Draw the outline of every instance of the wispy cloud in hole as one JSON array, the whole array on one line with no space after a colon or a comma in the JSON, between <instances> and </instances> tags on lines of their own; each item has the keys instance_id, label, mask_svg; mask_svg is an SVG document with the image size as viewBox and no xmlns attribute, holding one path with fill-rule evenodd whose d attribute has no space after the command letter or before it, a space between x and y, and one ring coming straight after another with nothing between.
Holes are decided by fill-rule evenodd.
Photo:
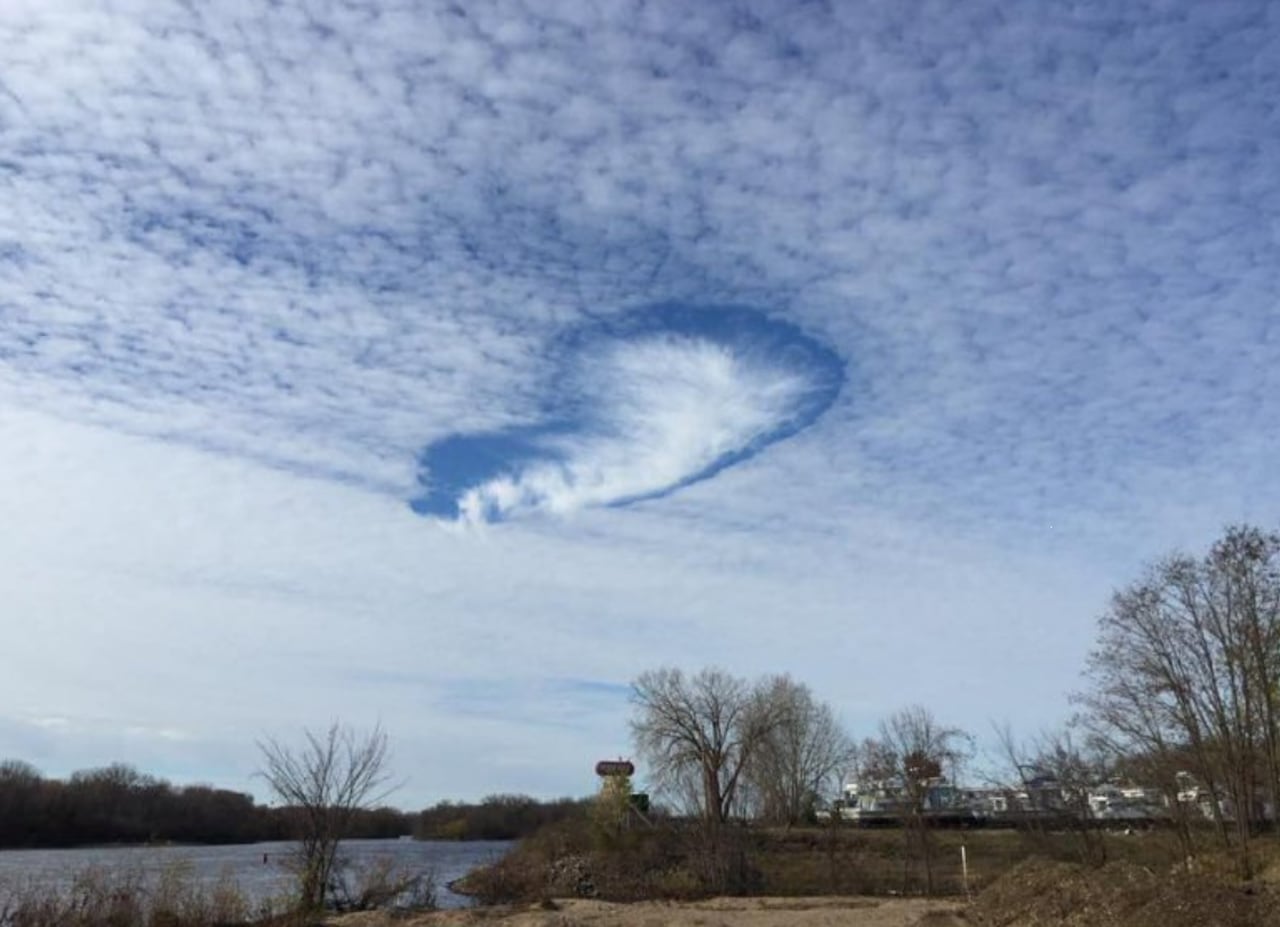
<instances>
[{"instance_id":1,"label":"wispy cloud in hole","mask_svg":"<svg viewBox=\"0 0 1280 927\"><path fill-rule=\"evenodd\" d=\"M793 327L751 310L666 305L575 330L559 340L541 421L508 433L450 437L427 448L423 455L425 495L414 504L419 511L475 523L538 513L563 514L587 507L619 505L664 495L746 459L815 420L833 401L843 381L843 364L835 353Z\"/></svg>"}]
</instances>

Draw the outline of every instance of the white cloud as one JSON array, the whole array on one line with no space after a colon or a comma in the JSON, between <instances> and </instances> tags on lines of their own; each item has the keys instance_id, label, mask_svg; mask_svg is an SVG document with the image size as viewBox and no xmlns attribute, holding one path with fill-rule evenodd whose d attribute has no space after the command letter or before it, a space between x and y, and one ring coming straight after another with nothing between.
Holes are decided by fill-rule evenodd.
<instances>
[{"instance_id":1,"label":"white cloud","mask_svg":"<svg viewBox=\"0 0 1280 927\"><path fill-rule=\"evenodd\" d=\"M746 356L713 341L666 336L615 345L600 356L587 357L566 387L586 399L585 423L580 433L546 442L556 461L533 463L516 474L500 476L467 491L459 504L464 519L475 522L532 511L566 514L586 506L603 505L660 493L709 469L727 455L747 450L756 440L792 422L800 413L802 400L811 386L804 372L767 358Z\"/></svg>"}]
</instances>

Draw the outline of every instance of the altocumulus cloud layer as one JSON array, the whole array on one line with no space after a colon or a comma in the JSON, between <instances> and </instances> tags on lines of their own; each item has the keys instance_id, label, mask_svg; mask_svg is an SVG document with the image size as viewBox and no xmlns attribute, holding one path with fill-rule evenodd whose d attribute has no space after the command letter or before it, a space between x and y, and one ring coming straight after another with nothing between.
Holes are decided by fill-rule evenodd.
<instances>
[{"instance_id":1,"label":"altocumulus cloud layer","mask_svg":"<svg viewBox=\"0 0 1280 927\"><path fill-rule=\"evenodd\" d=\"M589 309L680 302L753 305L800 323L869 377L871 428L845 428L838 438L926 483L990 472L990 452L1049 494L1066 479L1097 493L1118 456L1177 463L1222 447L1270 400L1258 373L1273 353L1275 167L1275 29L1269 4L976 4L928 10L911 5L708 5L696 12L654 5L429 7L353 3L240 8L82 2L8 6L0 26L8 53L0 101L4 128L3 387L10 400L114 427L179 440L407 496L414 490L419 449L448 436L527 426L541 414L539 385L555 335Z\"/></svg>"},{"instance_id":2,"label":"altocumulus cloud layer","mask_svg":"<svg viewBox=\"0 0 1280 927\"><path fill-rule=\"evenodd\" d=\"M15 670L0 676L0 703L21 705L2 731L108 731L171 731L211 710L201 688L177 717L102 678L80 690L48 688L71 665L88 681L104 648L122 665L156 639L203 667L234 672L242 651L283 654L323 719L341 710L315 687L329 652L290 645L295 628L317 624L348 659L369 664L356 691L372 715L421 670L407 655L432 651L459 675L414 716L444 725L463 690L473 749L524 736L503 725L536 693L554 692L556 708L671 659L796 671L858 713L946 692L959 711L991 718L1012 702L1039 721L1071 684L1094 610L1142 559L1175 544L1200 545L1227 519L1280 517L1273 463L1280 458L1280 229L1280 9L1265 0L898 3L182 3L163 0L29 0L0 6L0 445L6 541L0 582L47 622L4 644ZM964 688L958 663L979 659L994 639L1027 656L986 694ZM224 712L237 732L268 703L289 723L305 708L266 692ZM620 702L592 701L600 730L623 731ZM447 519L507 522L487 532L440 531ZM902 667L922 667L923 689L896 698ZM390 654L353 637L356 624L395 646ZM250 615L224 640L214 633L226 615ZM531 654L552 680L528 679Z\"/></svg>"}]
</instances>

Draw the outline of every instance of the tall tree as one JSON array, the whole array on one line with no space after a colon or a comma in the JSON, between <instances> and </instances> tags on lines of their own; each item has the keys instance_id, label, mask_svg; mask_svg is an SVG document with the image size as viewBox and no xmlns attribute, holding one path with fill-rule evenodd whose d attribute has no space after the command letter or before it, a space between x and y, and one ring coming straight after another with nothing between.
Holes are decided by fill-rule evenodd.
<instances>
[{"instance_id":1,"label":"tall tree","mask_svg":"<svg viewBox=\"0 0 1280 927\"><path fill-rule=\"evenodd\" d=\"M764 684L753 684L712 667L687 678L679 669L663 668L642 673L632 684L633 717L631 726L638 753L648 762L654 781L669 793L690 798L705 821L715 824L727 821L736 810L747 768L776 721Z\"/></svg>"},{"instance_id":2,"label":"tall tree","mask_svg":"<svg viewBox=\"0 0 1280 927\"><path fill-rule=\"evenodd\" d=\"M764 690L774 724L763 736L754 761L747 770L747 778L761 818L769 823L792 825L799 823L810 814L821 796L839 788L838 777L845 772L852 759L853 745L837 720L831 706L816 699L808 686L783 675L771 679Z\"/></svg>"},{"instance_id":3,"label":"tall tree","mask_svg":"<svg viewBox=\"0 0 1280 927\"><path fill-rule=\"evenodd\" d=\"M1087 662L1088 689L1077 696L1086 723L1098 742L1119 755L1179 758L1211 795L1210 807L1225 837L1232 830L1239 868L1246 877L1252 873L1250 836L1264 818L1266 804L1280 799L1280 536L1247 526L1231 527L1203 558L1175 554L1150 567L1139 581L1117 592L1099 623L1099 639Z\"/></svg>"}]
</instances>

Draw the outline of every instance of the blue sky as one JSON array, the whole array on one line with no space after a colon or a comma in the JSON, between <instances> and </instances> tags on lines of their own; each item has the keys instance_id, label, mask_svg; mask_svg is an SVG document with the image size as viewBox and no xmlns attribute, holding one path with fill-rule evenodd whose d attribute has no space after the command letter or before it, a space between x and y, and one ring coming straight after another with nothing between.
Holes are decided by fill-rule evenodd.
<instances>
[{"instance_id":1,"label":"blue sky","mask_svg":"<svg viewBox=\"0 0 1280 927\"><path fill-rule=\"evenodd\" d=\"M812 685L859 735L892 709L916 701L981 735L994 718L1027 730L1059 720L1110 591L1168 548L1204 548L1228 521L1280 522L1280 311L1280 13L1268 2L376 3L183 4L145 0L47 0L0 4L0 356L0 749L53 773L123 759L168 776L252 787L256 740L342 719L389 728L408 805L498 791L585 793L595 759L627 753L625 684L645 668L717 664L737 673L789 672Z\"/></svg>"}]
</instances>

